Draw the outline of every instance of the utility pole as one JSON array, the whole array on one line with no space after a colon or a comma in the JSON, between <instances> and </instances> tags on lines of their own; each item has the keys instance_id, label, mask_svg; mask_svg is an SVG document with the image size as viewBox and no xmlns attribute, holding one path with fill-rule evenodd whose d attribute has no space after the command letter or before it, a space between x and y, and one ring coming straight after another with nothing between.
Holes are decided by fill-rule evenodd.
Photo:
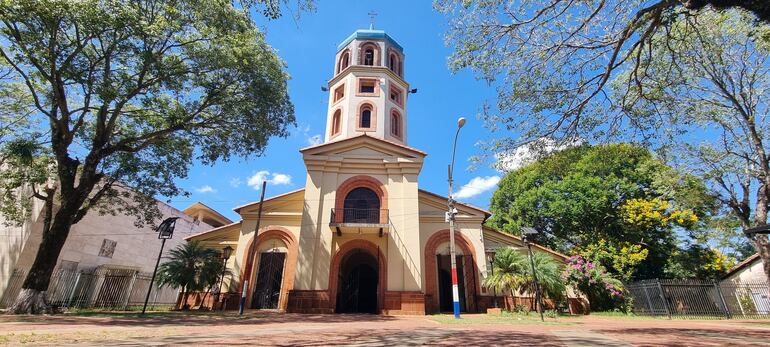
<instances>
[{"instance_id":1,"label":"utility pole","mask_svg":"<svg viewBox=\"0 0 770 347\"><path fill-rule=\"evenodd\" d=\"M180 217L169 217L160 224L156 230L158 233L158 238L162 240L161 246L150 283L148 289L142 311L142 314L145 314L151 291L153 286L160 260L162 255L166 240L172 238L175 227L176 220ZM187 303L183 303L184 306Z\"/></svg>"},{"instance_id":2,"label":"utility pole","mask_svg":"<svg viewBox=\"0 0 770 347\"><path fill-rule=\"evenodd\" d=\"M267 181L263 181L257 220L253 240L250 247L247 251L249 251L243 288L240 300L239 309L239 315L243 314L246 298L248 291L249 284L253 270L253 264L257 247L258 235L261 219L266 186Z\"/></svg>"},{"instance_id":3,"label":"utility pole","mask_svg":"<svg viewBox=\"0 0 770 347\"><path fill-rule=\"evenodd\" d=\"M455 231L455 217L457 213L455 206L455 202L452 196L453 168L455 158L456 146L459 132L466 122L465 118L460 117L457 122L457 130L454 139L451 163L448 168L448 211L446 217L449 223L450 245L450 259L452 284L453 306L453 311L455 319L460 319L460 311L459 292L457 271L456 262Z\"/></svg>"}]
</instances>

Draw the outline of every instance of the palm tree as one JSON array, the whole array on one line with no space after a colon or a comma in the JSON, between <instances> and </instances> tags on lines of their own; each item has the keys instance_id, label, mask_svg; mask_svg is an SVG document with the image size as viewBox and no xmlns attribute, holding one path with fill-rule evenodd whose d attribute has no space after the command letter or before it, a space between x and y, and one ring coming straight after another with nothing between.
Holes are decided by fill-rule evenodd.
<instances>
[{"instance_id":1,"label":"palm tree","mask_svg":"<svg viewBox=\"0 0 770 347\"><path fill-rule=\"evenodd\" d=\"M183 308L187 308L187 299L190 292L196 291L200 291L216 282L221 270L221 262L219 254L216 250L204 247L197 241L192 241L178 246L169 252L168 260L159 266L158 275L158 284L161 286L169 286L175 288L182 288L183 295L181 300L184 304Z\"/></svg>"},{"instance_id":2,"label":"palm tree","mask_svg":"<svg viewBox=\"0 0 770 347\"><path fill-rule=\"evenodd\" d=\"M501 291L509 291L513 298L516 291L534 293L534 280L529 259L525 254L516 249L509 247L497 251L493 261L494 271L484 279L484 286L493 287ZM565 286L561 279L561 266L550 255L540 252L534 252L533 257L539 284L544 297L556 300L564 296Z\"/></svg>"}]
</instances>

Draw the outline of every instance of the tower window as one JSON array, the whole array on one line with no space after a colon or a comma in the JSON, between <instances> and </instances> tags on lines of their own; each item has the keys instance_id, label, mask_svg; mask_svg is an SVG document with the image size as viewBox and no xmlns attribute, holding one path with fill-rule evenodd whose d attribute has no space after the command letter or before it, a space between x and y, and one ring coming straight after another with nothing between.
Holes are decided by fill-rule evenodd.
<instances>
[{"instance_id":1,"label":"tower window","mask_svg":"<svg viewBox=\"0 0 770 347\"><path fill-rule=\"evenodd\" d=\"M349 66L350 62L350 52L346 50L340 57L340 60L338 65L338 69L337 73L341 72Z\"/></svg>"},{"instance_id":2,"label":"tower window","mask_svg":"<svg viewBox=\"0 0 770 347\"><path fill-rule=\"evenodd\" d=\"M388 65L391 71L400 76L402 76L401 65L401 63L399 57L396 53L391 53L390 52L389 57Z\"/></svg>"},{"instance_id":3,"label":"tower window","mask_svg":"<svg viewBox=\"0 0 770 347\"><path fill-rule=\"evenodd\" d=\"M341 110L337 109L339 110L336 110L332 118L331 136L334 136L340 133L341 123Z\"/></svg>"},{"instance_id":4,"label":"tower window","mask_svg":"<svg viewBox=\"0 0 770 347\"><path fill-rule=\"evenodd\" d=\"M370 48L369 48L365 50L364 59L364 65L366 65L370 66L374 65L374 50Z\"/></svg>"},{"instance_id":5,"label":"tower window","mask_svg":"<svg viewBox=\"0 0 770 347\"><path fill-rule=\"evenodd\" d=\"M374 107L370 104L366 103L361 106L359 111L358 124L358 129L356 130L363 131L373 131L375 128L374 123L375 125L375 114Z\"/></svg>"},{"instance_id":6,"label":"tower window","mask_svg":"<svg viewBox=\"0 0 770 347\"><path fill-rule=\"evenodd\" d=\"M396 104L402 107L403 107L403 94L402 90L391 85L390 89L389 90L389 99Z\"/></svg>"},{"instance_id":7,"label":"tower window","mask_svg":"<svg viewBox=\"0 0 770 347\"><path fill-rule=\"evenodd\" d=\"M393 111L391 115L391 134L396 137L401 137L401 117L399 113L395 111Z\"/></svg>"},{"instance_id":8,"label":"tower window","mask_svg":"<svg viewBox=\"0 0 770 347\"><path fill-rule=\"evenodd\" d=\"M362 110L360 127L363 128L370 128L371 126L371 110L369 109L366 109Z\"/></svg>"},{"instance_id":9,"label":"tower window","mask_svg":"<svg viewBox=\"0 0 770 347\"><path fill-rule=\"evenodd\" d=\"M375 96L379 95L379 80L372 78L360 78L358 81L358 95L369 96Z\"/></svg>"},{"instance_id":10,"label":"tower window","mask_svg":"<svg viewBox=\"0 0 770 347\"><path fill-rule=\"evenodd\" d=\"M334 93L333 102L335 103L344 98L344 94L345 86L344 84L334 89Z\"/></svg>"},{"instance_id":11,"label":"tower window","mask_svg":"<svg viewBox=\"0 0 770 347\"><path fill-rule=\"evenodd\" d=\"M362 65L373 66L378 66L382 65L380 55L380 48L378 44L374 42L366 42L359 45L358 64Z\"/></svg>"}]
</instances>

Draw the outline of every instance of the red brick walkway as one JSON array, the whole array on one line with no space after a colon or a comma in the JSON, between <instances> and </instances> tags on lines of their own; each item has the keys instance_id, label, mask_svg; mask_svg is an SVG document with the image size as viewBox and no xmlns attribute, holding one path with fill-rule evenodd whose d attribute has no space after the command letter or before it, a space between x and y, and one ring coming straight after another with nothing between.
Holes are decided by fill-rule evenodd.
<instances>
[{"instance_id":1,"label":"red brick walkway","mask_svg":"<svg viewBox=\"0 0 770 347\"><path fill-rule=\"evenodd\" d=\"M369 315L309 315L252 313L243 318L233 316L177 315L147 318L128 317L85 317L63 316L41 317L0 316L0 344L71 345L280 345L324 346L329 345L374 346L409 345L465 345L608 346L638 345L651 346L681 346L770 345L770 321L735 321L655 320L597 317L569 318L546 324L531 321L518 323L514 320L504 324L478 324L480 316L464 316L474 324L441 324L425 316L389 317Z\"/></svg>"}]
</instances>

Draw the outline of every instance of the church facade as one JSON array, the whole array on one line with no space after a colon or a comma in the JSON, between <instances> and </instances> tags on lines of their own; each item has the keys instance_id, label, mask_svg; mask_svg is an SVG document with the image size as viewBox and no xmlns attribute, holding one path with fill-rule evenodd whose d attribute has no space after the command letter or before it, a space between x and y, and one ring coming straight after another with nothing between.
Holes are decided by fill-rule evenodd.
<instances>
[{"instance_id":1,"label":"church facade","mask_svg":"<svg viewBox=\"0 0 770 347\"><path fill-rule=\"evenodd\" d=\"M322 144L301 149L307 172L305 188L263 200L259 230L255 233L260 207L259 201L234 208L242 220L186 238L219 249L229 245L236 250L226 266L234 274L225 280L225 291L241 294L247 274L255 284L247 287L247 308L274 309L305 313L360 312L390 314L424 314L452 310L448 223L444 220L448 198L418 188L418 179L426 153L407 145L407 99L410 88L403 75L405 58L402 47L383 30L357 30L337 47L333 78L329 82L329 102L325 139ZM525 248L520 238L482 226L491 212L458 202L456 222L457 263L461 309L468 312L481 312L501 298L481 284L495 250L505 247ZM564 263L565 256L536 245L534 251L545 252ZM248 253L255 252L254 260L249 262Z\"/></svg>"}]
</instances>

